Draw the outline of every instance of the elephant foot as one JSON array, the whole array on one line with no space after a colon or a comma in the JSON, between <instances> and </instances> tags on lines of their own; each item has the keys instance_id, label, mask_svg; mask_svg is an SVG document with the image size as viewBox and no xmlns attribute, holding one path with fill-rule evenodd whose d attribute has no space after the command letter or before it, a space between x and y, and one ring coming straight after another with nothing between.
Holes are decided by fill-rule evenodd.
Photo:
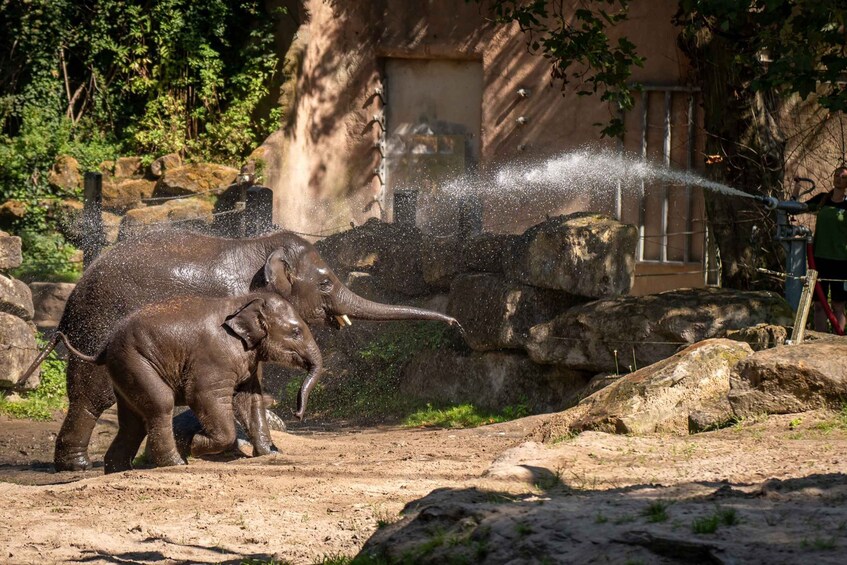
<instances>
[{"instance_id":1,"label":"elephant foot","mask_svg":"<svg viewBox=\"0 0 847 565\"><path fill-rule=\"evenodd\" d=\"M132 470L132 465L124 462L111 462L107 460L104 465L104 474L109 474Z\"/></svg>"},{"instance_id":2,"label":"elephant foot","mask_svg":"<svg viewBox=\"0 0 847 565\"><path fill-rule=\"evenodd\" d=\"M57 472L72 471L85 471L91 469L91 462L87 454L83 453L82 454L68 455L56 455L54 462L54 465Z\"/></svg>"},{"instance_id":3,"label":"elephant foot","mask_svg":"<svg viewBox=\"0 0 847 565\"><path fill-rule=\"evenodd\" d=\"M280 452L276 446L272 443L267 445L253 446L253 457L257 457L262 456L273 454L277 454Z\"/></svg>"},{"instance_id":4,"label":"elephant foot","mask_svg":"<svg viewBox=\"0 0 847 565\"><path fill-rule=\"evenodd\" d=\"M154 459L154 464L158 467L177 466L182 465L186 465L186 461L181 457L179 453L175 450L163 456Z\"/></svg>"}]
</instances>

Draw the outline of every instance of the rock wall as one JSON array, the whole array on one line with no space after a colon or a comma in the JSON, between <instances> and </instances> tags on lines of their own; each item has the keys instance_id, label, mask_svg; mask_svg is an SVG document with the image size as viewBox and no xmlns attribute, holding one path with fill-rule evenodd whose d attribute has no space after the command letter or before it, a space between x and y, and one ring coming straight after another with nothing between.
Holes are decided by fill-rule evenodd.
<instances>
[{"instance_id":1,"label":"rock wall","mask_svg":"<svg viewBox=\"0 0 847 565\"><path fill-rule=\"evenodd\" d=\"M28 367L37 355L38 349L35 337L36 329L33 322L34 310L31 292L26 284L5 274L8 270L18 267L22 262L20 238L10 235L5 232L0 232L0 387L9 388L17 387L19 378ZM40 374L37 370L19 388L29 390L36 388L40 382Z\"/></svg>"}]
</instances>

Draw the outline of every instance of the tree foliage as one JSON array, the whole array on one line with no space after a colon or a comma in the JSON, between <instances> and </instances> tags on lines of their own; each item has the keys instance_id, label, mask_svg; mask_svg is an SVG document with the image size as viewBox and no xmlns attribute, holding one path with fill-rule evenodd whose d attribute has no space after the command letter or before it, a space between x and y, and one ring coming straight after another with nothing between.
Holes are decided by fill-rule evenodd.
<instances>
[{"instance_id":1,"label":"tree foliage","mask_svg":"<svg viewBox=\"0 0 847 565\"><path fill-rule=\"evenodd\" d=\"M843 2L821 2L817 0L751 0L741 3L731 0L680 0L677 22L685 26L685 33L702 33L706 31L727 41L737 47L733 63L746 69L751 77L749 88L757 92L774 92L785 95L799 94L803 99L816 92L819 104L832 111L847 111L847 90L845 86L847 67L847 43L845 27L847 23L847 5Z\"/></svg>"},{"instance_id":2,"label":"tree foliage","mask_svg":"<svg viewBox=\"0 0 847 565\"><path fill-rule=\"evenodd\" d=\"M528 36L527 43L529 51L547 58L551 66L551 81L559 84L563 91L575 84L579 95L600 95L600 99L609 103L612 116L607 124L594 124L602 127L601 134L605 136L621 136L624 132L623 122L618 115L618 109L628 110L633 107L634 100L633 93L638 87L630 82L633 66L643 66L644 58L637 54L635 45L624 36L612 41L608 34L609 30L627 19L629 0L582 0L570 3L551 0L491 0L489 8L497 21L503 23L516 22Z\"/></svg>"}]
</instances>

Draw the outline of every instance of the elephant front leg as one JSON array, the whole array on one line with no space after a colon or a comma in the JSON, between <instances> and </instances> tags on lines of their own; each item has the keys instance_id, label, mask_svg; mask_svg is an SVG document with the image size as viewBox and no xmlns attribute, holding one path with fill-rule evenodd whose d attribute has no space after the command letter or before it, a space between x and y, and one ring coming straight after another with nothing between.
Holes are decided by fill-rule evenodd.
<instances>
[{"instance_id":1,"label":"elephant front leg","mask_svg":"<svg viewBox=\"0 0 847 565\"><path fill-rule=\"evenodd\" d=\"M198 395L190 402L190 406L196 415L202 426L203 430L192 438L190 448L190 454L196 457L221 453L236 447L236 432L232 393L225 394L215 392L207 392Z\"/></svg>"},{"instance_id":2,"label":"elephant front leg","mask_svg":"<svg viewBox=\"0 0 847 565\"><path fill-rule=\"evenodd\" d=\"M238 423L245 429L253 447L253 456L259 456L277 452L279 451L273 443L270 434L270 430L267 420L263 394L261 386L261 367L258 367L256 373L247 381L240 386L233 397L233 406Z\"/></svg>"}]
</instances>

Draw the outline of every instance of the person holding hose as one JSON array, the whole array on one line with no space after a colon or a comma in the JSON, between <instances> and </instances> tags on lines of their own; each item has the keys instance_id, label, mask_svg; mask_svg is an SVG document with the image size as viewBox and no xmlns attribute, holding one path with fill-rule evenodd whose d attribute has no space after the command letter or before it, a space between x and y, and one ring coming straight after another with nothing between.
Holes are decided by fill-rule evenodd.
<instances>
[{"instance_id":1,"label":"person holding hose","mask_svg":"<svg viewBox=\"0 0 847 565\"><path fill-rule=\"evenodd\" d=\"M847 303L847 290L844 285L847 278L847 194L847 166L842 164L833 171L833 187L831 191L817 194L808 200L809 212L816 212L816 224L813 243L813 259L823 291L824 300L828 297L832 312L842 330L845 326L845 303ZM826 332L828 328L828 315L816 292L815 299L814 327L816 331ZM800 192L800 183L796 179L791 198L796 199Z\"/></svg>"}]
</instances>

